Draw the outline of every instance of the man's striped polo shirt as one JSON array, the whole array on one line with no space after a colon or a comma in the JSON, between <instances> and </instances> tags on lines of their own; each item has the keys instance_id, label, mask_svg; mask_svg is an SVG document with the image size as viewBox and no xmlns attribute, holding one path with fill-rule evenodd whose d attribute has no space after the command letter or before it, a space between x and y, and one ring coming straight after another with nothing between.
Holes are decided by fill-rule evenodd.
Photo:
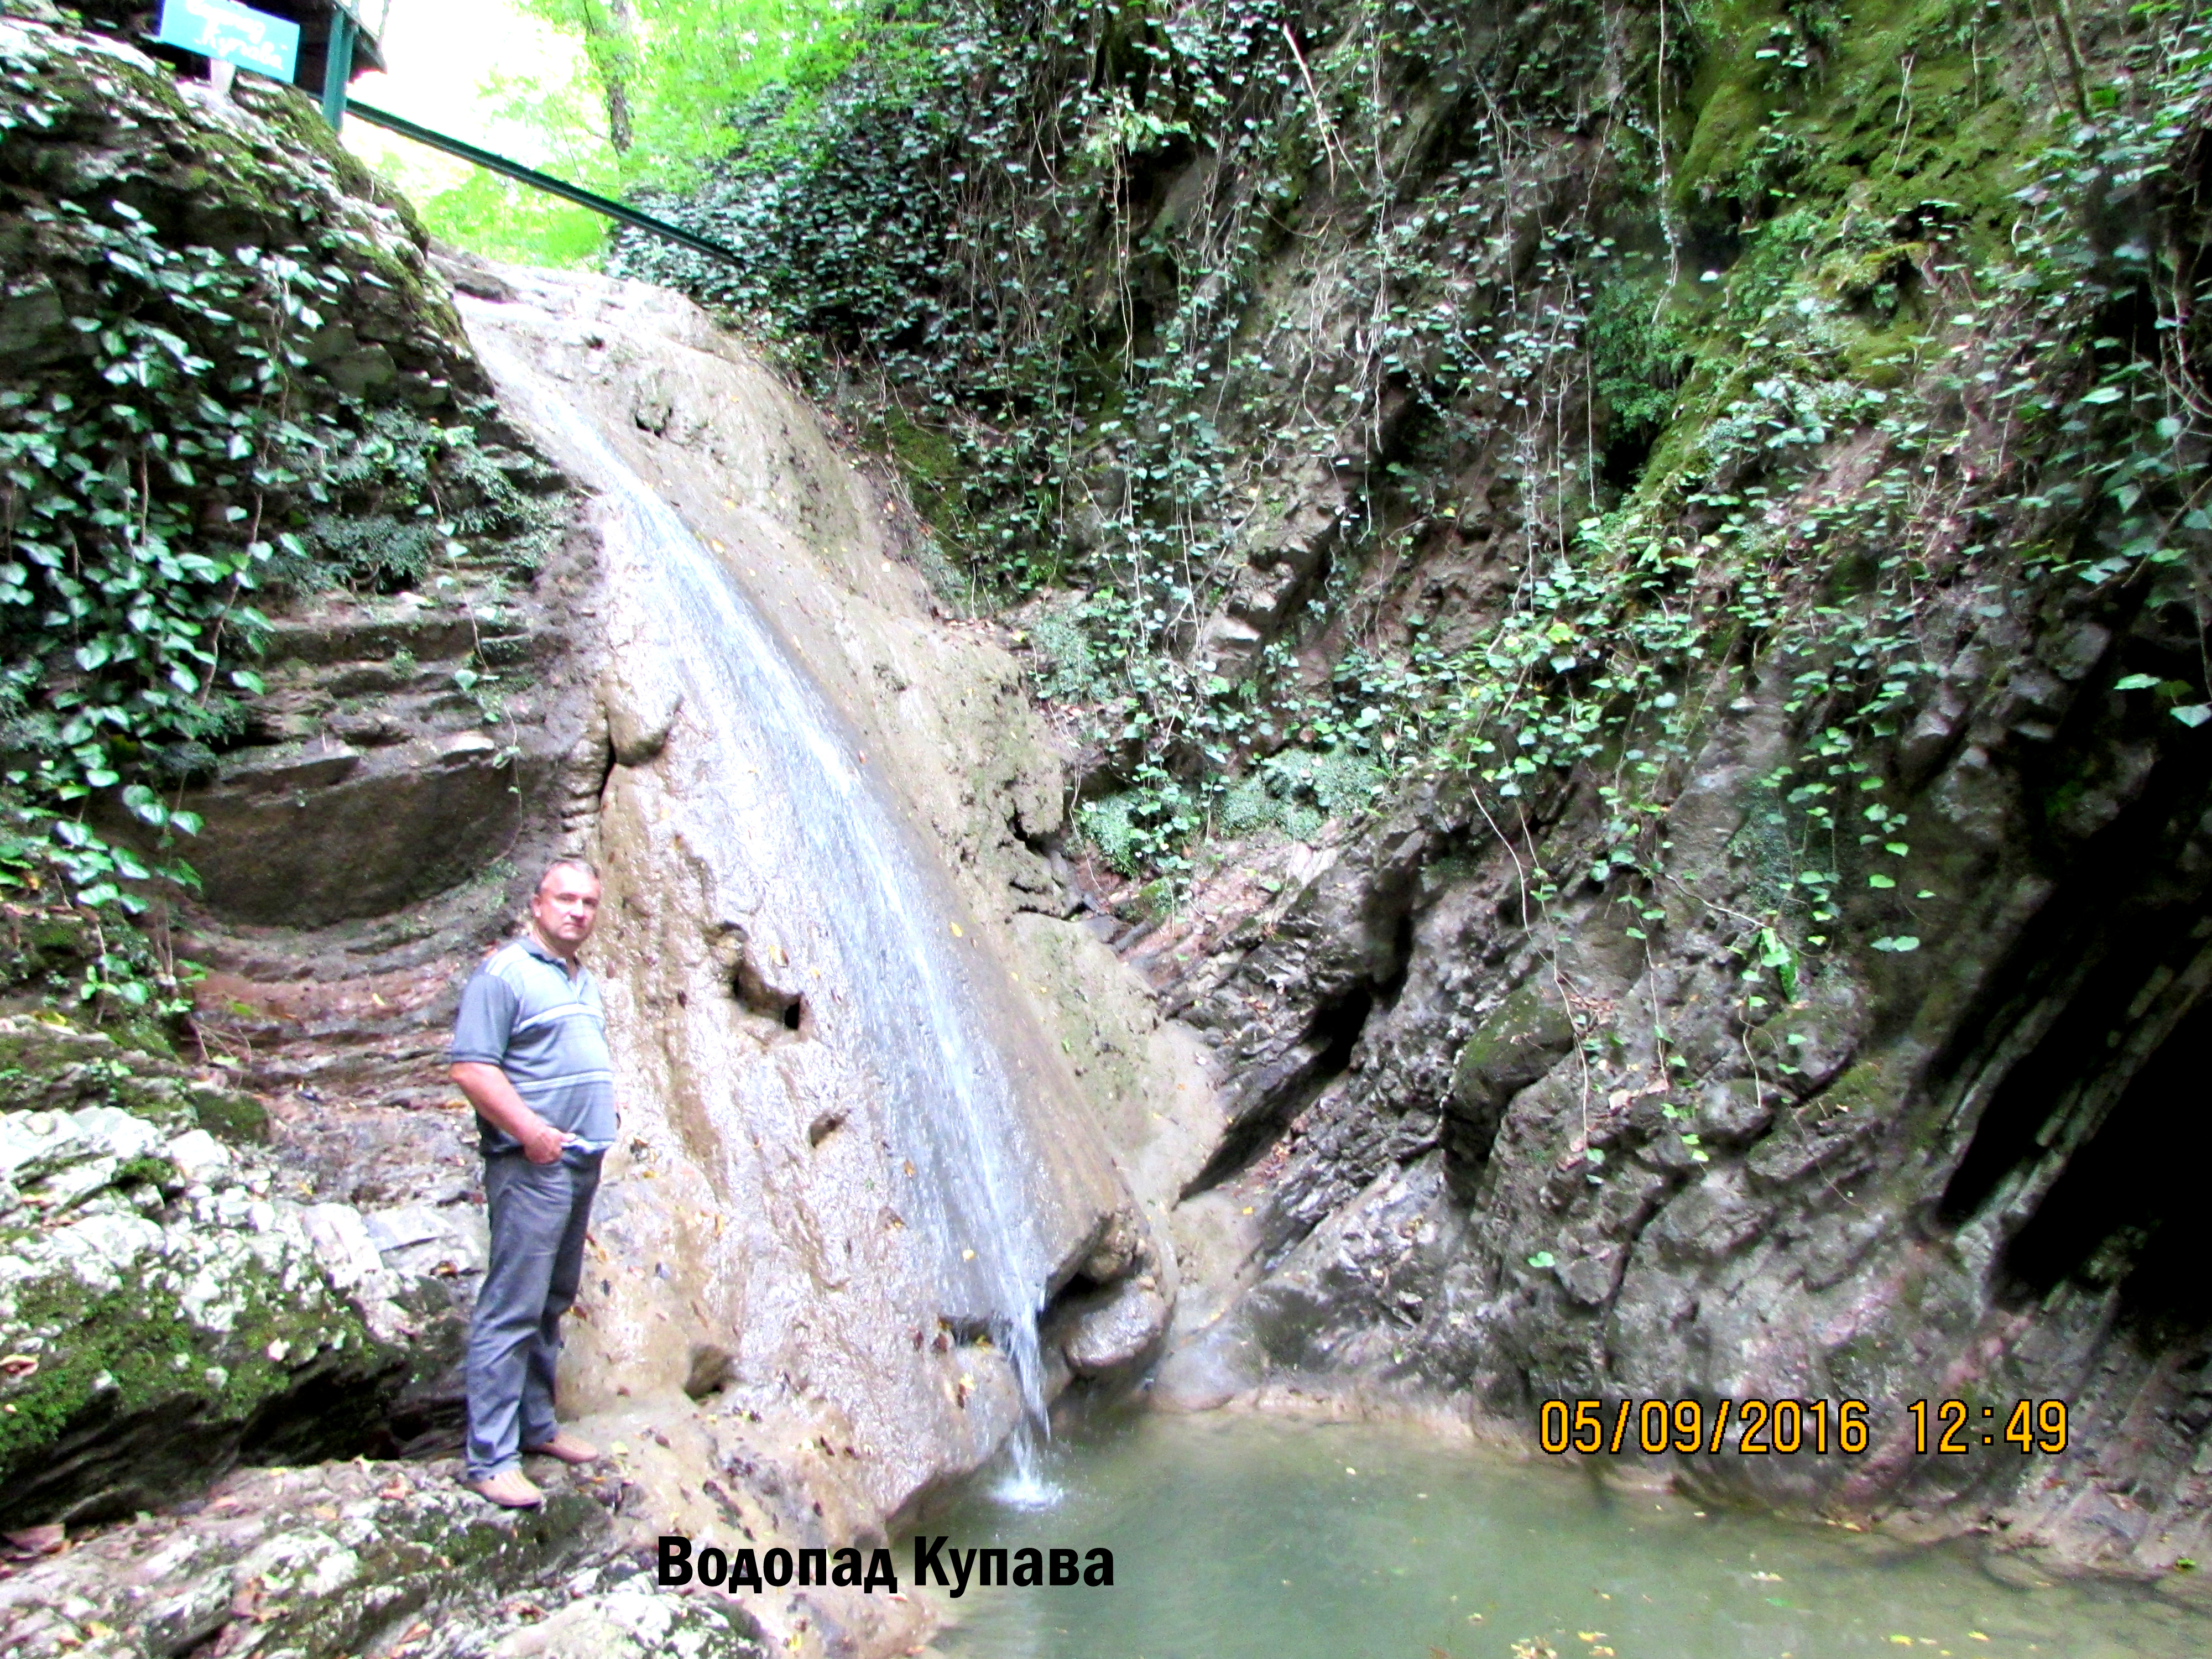
<instances>
[{"instance_id":1,"label":"man's striped polo shirt","mask_svg":"<svg viewBox=\"0 0 2212 1659\"><path fill-rule=\"evenodd\" d=\"M590 971L578 963L573 974L527 932L485 958L464 988L447 1062L486 1062L501 1069L526 1103L549 1123L599 1150L612 1144L616 1133L612 1075L599 988ZM485 1154L514 1152L520 1143L478 1116L481 1143Z\"/></svg>"}]
</instances>

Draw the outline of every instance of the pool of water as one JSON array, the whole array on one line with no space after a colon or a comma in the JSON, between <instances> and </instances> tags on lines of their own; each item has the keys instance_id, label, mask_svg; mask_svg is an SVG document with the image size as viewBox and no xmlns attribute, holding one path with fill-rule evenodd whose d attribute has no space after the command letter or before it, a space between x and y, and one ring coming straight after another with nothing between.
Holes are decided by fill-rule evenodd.
<instances>
[{"instance_id":1,"label":"pool of water","mask_svg":"<svg viewBox=\"0 0 2212 1659\"><path fill-rule=\"evenodd\" d=\"M958 1659L1825 1659L1913 1653L1932 1659L2196 1659L2212 1655L2212 1620L2132 1586L2079 1582L2015 1587L1989 1576L1965 1547L1907 1548L1876 1537L1694 1505L1671 1494L1624 1494L1558 1465L1444 1444L1413 1428L1148 1413L1095 1431L1048 1454L1048 1498L988 1475L925 1517L921 1528L959 1547L1110 1548L1113 1588L970 1588L957 1601L942 1588L926 1592L947 1620L936 1650ZM898 1557L903 1580L914 1555L902 1540Z\"/></svg>"}]
</instances>

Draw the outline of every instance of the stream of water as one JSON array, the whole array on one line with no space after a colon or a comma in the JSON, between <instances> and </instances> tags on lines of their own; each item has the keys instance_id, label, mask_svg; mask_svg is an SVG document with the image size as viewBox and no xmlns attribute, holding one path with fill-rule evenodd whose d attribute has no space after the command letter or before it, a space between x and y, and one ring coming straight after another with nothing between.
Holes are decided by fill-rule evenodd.
<instances>
[{"instance_id":1,"label":"stream of water","mask_svg":"<svg viewBox=\"0 0 2212 1659\"><path fill-rule=\"evenodd\" d=\"M957 1547L1107 1547L1115 1556L1112 1589L978 1589L928 1593L950 1621L937 1646L954 1659L1862 1659L1910 1652L1942 1659L2199 1659L2212 1653L2212 1620L2137 1587L2096 1581L2001 1583L1967 1547L1910 1547L1875 1536L1696 1505L1674 1495L1625 1493L1558 1464L1445 1445L1412 1428L1149 1413L1060 1443L1051 1474L1065 1496L1048 1511L1023 1510L994 1500L987 1478L923 1522Z\"/></svg>"},{"instance_id":2,"label":"stream of water","mask_svg":"<svg viewBox=\"0 0 2212 1659\"><path fill-rule=\"evenodd\" d=\"M806 963L843 995L811 1002L818 1036L854 1054L875 1082L884 1133L914 1177L903 1200L914 1230L932 1253L943 1314L988 1325L1012 1362L1028 1410L1013 1443L1026 1471L1044 1412L1036 1324L1052 1264L1039 1231L1027 1171L1040 1166L984 1012L945 943L950 914L945 898L875 781L854 760L860 745L740 588L735 576L574 406L569 397L489 339L479 343L507 398L526 408L534 429L556 440L568 469L600 489L610 552L624 555L640 605L659 614L704 752L696 769L731 787L757 775L774 810L751 813L747 832L772 844L765 863L773 879L800 892L829 896ZM700 813L686 831L712 862L728 866L741 858L735 800ZM1045 1490L1030 1480L1020 1488L1040 1498Z\"/></svg>"}]
</instances>

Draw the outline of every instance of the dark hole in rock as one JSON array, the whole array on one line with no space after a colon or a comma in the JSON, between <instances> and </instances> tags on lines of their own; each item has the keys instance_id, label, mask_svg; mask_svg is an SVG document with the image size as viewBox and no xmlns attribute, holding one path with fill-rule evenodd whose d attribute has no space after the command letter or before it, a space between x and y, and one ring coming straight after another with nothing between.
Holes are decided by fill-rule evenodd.
<instances>
[{"instance_id":1,"label":"dark hole in rock","mask_svg":"<svg viewBox=\"0 0 2212 1659\"><path fill-rule=\"evenodd\" d=\"M1605 445L1601 459L1601 480L1608 488L1624 492L1632 489L1641 477L1661 428L1646 422L1625 428Z\"/></svg>"},{"instance_id":2,"label":"dark hole in rock","mask_svg":"<svg viewBox=\"0 0 2212 1659\"><path fill-rule=\"evenodd\" d=\"M817 1146L846 1123L846 1115L842 1111L830 1110L819 1115L809 1127L808 1136L810 1146Z\"/></svg>"},{"instance_id":3,"label":"dark hole in rock","mask_svg":"<svg viewBox=\"0 0 2212 1659\"><path fill-rule=\"evenodd\" d=\"M2069 1277L2100 1289L2118 1283L2123 1321L2201 1328L2212 1322L2212 1287L2202 1268L2212 1243L2212 1210L2203 1202L2202 1172L2212 1153L2212 1118L2190 1103L2203 1099L2202 1060L2212 1038L2212 1001L2199 1001L2137 1074L2107 1119L2075 1158L2004 1253L2008 1293L2017 1304L2039 1301Z\"/></svg>"},{"instance_id":4,"label":"dark hole in rock","mask_svg":"<svg viewBox=\"0 0 2212 1659\"><path fill-rule=\"evenodd\" d=\"M726 1350L710 1343L694 1344L690 1354L688 1376L684 1385L685 1394L696 1401L725 1390L735 1379L735 1359Z\"/></svg>"},{"instance_id":5,"label":"dark hole in rock","mask_svg":"<svg viewBox=\"0 0 2212 1659\"><path fill-rule=\"evenodd\" d=\"M809 1016L804 995L769 984L758 973L749 955L740 960L732 981L732 991L739 1003L752 1013L770 1020L787 1032L806 1035Z\"/></svg>"},{"instance_id":6,"label":"dark hole in rock","mask_svg":"<svg viewBox=\"0 0 2212 1659\"><path fill-rule=\"evenodd\" d=\"M2165 761L2153 772L2137 804L2063 860L2064 881L2031 924L1930 1069L1930 1076L1963 1083L1990 1060L2011 1030L2048 999L2062 1005L2029 1053L2011 1063L1982 1112L1968 1150L1947 1185L1938 1214L1954 1227L1981 1211L2014 1171L2044 1156L2043 1133L2065 1094L2107 1077L2114 1087L2139 1087L2112 1073L2118 1059L2112 1038L2134 1030L2142 1013L2136 1000L2154 981L2179 976L2201 946L2192 933L2203 912L2204 839L2198 830L2212 774L2212 757L2191 751L2182 763ZM2054 799L2081 762L2078 744L2063 754L2042 758L2026 786L2038 798ZM2157 1068L2175 1039L2170 1037L2142 1068ZM2082 742L2094 741L2097 727L2084 725ZM2195 1012L2184 1017L2182 1030L2195 1028Z\"/></svg>"}]
</instances>

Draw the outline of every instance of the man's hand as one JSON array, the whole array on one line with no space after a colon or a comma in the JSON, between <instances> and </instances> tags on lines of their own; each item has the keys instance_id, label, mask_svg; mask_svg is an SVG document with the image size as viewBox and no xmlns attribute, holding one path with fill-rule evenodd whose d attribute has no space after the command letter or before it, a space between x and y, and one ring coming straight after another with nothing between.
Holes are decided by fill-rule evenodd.
<instances>
[{"instance_id":1,"label":"man's hand","mask_svg":"<svg viewBox=\"0 0 2212 1659\"><path fill-rule=\"evenodd\" d=\"M527 1159L542 1166L557 1161L572 1136L548 1123L524 1102L500 1067L482 1062L455 1062L449 1073L480 1114L495 1126L519 1141Z\"/></svg>"},{"instance_id":2,"label":"man's hand","mask_svg":"<svg viewBox=\"0 0 2212 1659\"><path fill-rule=\"evenodd\" d=\"M559 1160L565 1147L572 1138L569 1134L540 1121L535 1127L519 1136L525 1155L532 1163L541 1165L550 1164Z\"/></svg>"}]
</instances>

